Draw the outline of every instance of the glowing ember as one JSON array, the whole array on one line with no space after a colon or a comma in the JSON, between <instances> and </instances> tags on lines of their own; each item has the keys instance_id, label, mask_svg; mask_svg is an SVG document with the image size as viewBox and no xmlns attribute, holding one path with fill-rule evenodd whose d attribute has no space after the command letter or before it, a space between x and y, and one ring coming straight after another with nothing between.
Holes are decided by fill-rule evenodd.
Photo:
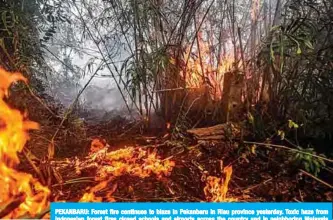
<instances>
[{"instance_id":1,"label":"glowing ember","mask_svg":"<svg viewBox=\"0 0 333 220\"><path fill-rule=\"evenodd\" d=\"M207 201L212 202L220 202L235 201L235 199L229 198L227 198L228 185L231 177L232 171L232 167L230 166L224 168L223 172L226 176L224 180L220 178L212 176L208 176L206 185L204 189L204 191Z\"/></svg>"},{"instance_id":2,"label":"glowing ember","mask_svg":"<svg viewBox=\"0 0 333 220\"><path fill-rule=\"evenodd\" d=\"M38 129L38 124L25 120L23 115L18 110L12 109L4 102L4 98L8 95L8 91L11 84L19 80L26 82L28 81L19 73L10 73L1 68L0 69L0 187L0 207L4 208L0 210L1 218L18 218L23 215L30 215L33 217L41 212L50 205L48 199L50 193L49 189L43 186L29 174L19 172L14 168L20 162L17 154L22 151L29 137L27 131L31 129Z\"/></svg>"},{"instance_id":3,"label":"glowing ember","mask_svg":"<svg viewBox=\"0 0 333 220\"><path fill-rule=\"evenodd\" d=\"M159 178L170 175L171 172L175 164L173 161L167 160L161 160L157 155L156 151L150 153L145 150L138 148L129 147L127 148L107 153L103 161L104 165L98 170L97 175L97 179L103 179L111 175L114 176L119 176L127 174L137 176L143 178L148 177L154 174Z\"/></svg>"},{"instance_id":4,"label":"glowing ember","mask_svg":"<svg viewBox=\"0 0 333 220\"><path fill-rule=\"evenodd\" d=\"M100 181L100 183L87 191L80 200L82 202L95 202L106 201L113 202L116 200L111 196L118 186L114 184L111 190L108 186L117 177L124 175L130 175L145 178L154 175L159 179L165 176L169 176L175 164L174 162L167 159L162 160L157 155L157 151L149 152L139 147L136 148L130 147L110 152L108 152L106 147L96 152L90 152L89 159L88 157L89 164L85 164L83 168L93 166L97 167L97 171L95 179L96 181ZM103 197L95 195L102 192L101 191L107 192Z\"/></svg>"}]
</instances>

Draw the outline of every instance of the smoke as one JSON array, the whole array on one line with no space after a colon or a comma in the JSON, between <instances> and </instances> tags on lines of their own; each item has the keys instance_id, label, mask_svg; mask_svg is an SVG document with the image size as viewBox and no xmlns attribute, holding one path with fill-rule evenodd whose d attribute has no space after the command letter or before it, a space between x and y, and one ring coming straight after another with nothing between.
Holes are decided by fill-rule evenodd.
<instances>
[{"instance_id":1,"label":"smoke","mask_svg":"<svg viewBox=\"0 0 333 220\"><path fill-rule=\"evenodd\" d=\"M52 67L52 73L46 82L48 86L46 87L47 92L65 107L69 107L75 100L82 89L84 88L79 100L80 106L85 109L91 111L98 110L98 112L112 112L115 114L120 114L125 115L129 113L127 109L126 104L116 84L116 80L111 77L103 77L100 75L108 75L106 70L102 70L89 82L88 82L94 73L82 74L84 68L89 60L86 56L84 59L74 55L73 58L72 63L74 63L73 70L69 68L65 69L63 64L58 62L49 55L47 60L49 67ZM95 71L97 67L93 67L91 72ZM97 115L94 117L102 117L102 115Z\"/></svg>"},{"instance_id":2,"label":"smoke","mask_svg":"<svg viewBox=\"0 0 333 220\"><path fill-rule=\"evenodd\" d=\"M128 53L124 50L117 51L117 59L114 61L115 65L105 64L105 59L98 50L97 46L91 40L87 39L78 44L72 40L80 32L71 31L75 36L68 37L68 30L76 27L65 25L65 27L59 27L58 32L54 37L52 41L48 43L45 53L45 59L48 65L51 69L51 73L46 82L47 86L46 91L64 106L69 107L75 100L82 89L84 88L79 100L80 106L87 110L99 112L96 117L101 117L100 112L112 112L124 116L128 115L129 113L125 100L130 103L127 92L124 92L125 97L123 97L116 83L119 85L119 71L123 63L122 60L128 57ZM111 75L110 71L118 77L115 80ZM123 83L120 83L120 89L124 90Z\"/></svg>"}]
</instances>

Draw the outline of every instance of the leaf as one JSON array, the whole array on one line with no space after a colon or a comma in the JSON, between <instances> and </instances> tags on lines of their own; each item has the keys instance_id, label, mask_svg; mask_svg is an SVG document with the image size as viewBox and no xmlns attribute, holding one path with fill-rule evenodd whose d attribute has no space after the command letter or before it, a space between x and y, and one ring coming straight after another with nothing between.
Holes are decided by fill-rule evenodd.
<instances>
[{"instance_id":1,"label":"leaf","mask_svg":"<svg viewBox=\"0 0 333 220\"><path fill-rule=\"evenodd\" d=\"M2 14L2 20L3 24L5 27L6 31L10 32L9 31L9 27L10 28L14 27L14 23L10 21L12 20L9 20L13 17L11 13L7 16L7 11L3 11Z\"/></svg>"},{"instance_id":2,"label":"leaf","mask_svg":"<svg viewBox=\"0 0 333 220\"><path fill-rule=\"evenodd\" d=\"M280 28L280 26L278 25L274 26L271 28L271 31L274 31Z\"/></svg>"},{"instance_id":3,"label":"leaf","mask_svg":"<svg viewBox=\"0 0 333 220\"><path fill-rule=\"evenodd\" d=\"M324 160L320 158L319 157L318 162L321 164L319 165L326 166L326 164Z\"/></svg>"},{"instance_id":4,"label":"leaf","mask_svg":"<svg viewBox=\"0 0 333 220\"><path fill-rule=\"evenodd\" d=\"M251 153L256 155L256 150L257 146L255 144L251 146Z\"/></svg>"},{"instance_id":5,"label":"leaf","mask_svg":"<svg viewBox=\"0 0 333 220\"><path fill-rule=\"evenodd\" d=\"M315 167L313 162L311 161L308 163L310 167L310 171L315 171Z\"/></svg>"},{"instance_id":6,"label":"leaf","mask_svg":"<svg viewBox=\"0 0 333 220\"><path fill-rule=\"evenodd\" d=\"M317 160L313 160L313 163L315 167L319 168L320 166L319 162Z\"/></svg>"},{"instance_id":7,"label":"leaf","mask_svg":"<svg viewBox=\"0 0 333 220\"><path fill-rule=\"evenodd\" d=\"M300 126L291 120L288 120L288 127L290 128L294 128L296 129Z\"/></svg>"},{"instance_id":8,"label":"leaf","mask_svg":"<svg viewBox=\"0 0 333 220\"><path fill-rule=\"evenodd\" d=\"M307 172L311 172L310 169L309 163L305 162L303 162L304 167Z\"/></svg>"},{"instance_id":9,"label":"leaf","mask_svg":"<svg viewBox=\"0 0 333 220\"><path fill-rule=\"evenodd\" d=\"M54 36L52 35L54 34L50 31L49 31L45 33L45 36L50 37Z\"/></svg>"},{"instance_id":10,"label":"leaf","mask_svg":"<svg viewBox=\"0 0 333 220\"><path fill-rule=\"evenodd\" d=\"M293 122L290 120L288 120L288 127L291 128L293 127Z\"/></svg>"},{"instance_id":11,"label":"leaf","mask_svg":"<svg viewBox=\"0 0 333 220\"><path fill-rule=\"evenodd\" d=\"M300 157L300 153L296 153L294 157L295 161L299 161Z\"/></svg>"},{"instance_id":12,"label":"leaf","mask_svg":"<svg viewBox=\"0 0 333 220\"><path fill-rule=\"evenodd\" d=\"M281 130L278 130L278 136L282 137L281 138L281 140L284 140L285 136L285 132Z\"/></svg>"},{"instance_id":13,"label":"leaf","mask_svg":"<svg viewBox=\"0 0 333 220\"><path fill-rule=\"evenodd\" d=\"M248 113L248 117L249 123L253 124L254 122L254 118L251 113Z\"/></svg>"},{"instance_id":14,"label":"leaf","mask_svg":"<svg viewBox=\"0 0 333 220\"><path fill-rule=\"evenodd\" d=\"M289 7L290 9L298 11L298 10L295 6L291 5Z\"/></svg>"},{"instance_id":15,"label":"leaf","mask_svg":"<svg viewBox=\"0 0 333 220\"><path fill-rule=\"evenodd\" d=\"M304 158L303 156L304 160L311 162L312 156L305 154L304 153Z\"/></svg>"},{"instance_id":16,"label":"leaf","mask_svg":"<svg viewBox=\"0 0 333 220\"><path fill-rule=\"evenodd\" d=\"M44 36L43 39L44 42L47 42L50 38L46 36Z\"/></svg>"},{"instance_id":17,"label":"leaf","mask_svg":"<svg viewBox=\"0 0 333 220\"><path fill-rule=\"evenodd\" d=\"M300 160L304 160L304 153L300 153Z\"/></svg>"},{"instance_id":18,"label":"leaf","mask_svg":"<svg viewBox=\"0 0 333 220\"><path fill-rule=\"evenodd\" d=\"M314 50L314 48L312 44L309 40L305 40L304 43L308 48Z\"/></svg>"},{"instance_id":19,"label":"leaf","mask_svg":"<svg viewBox=\"0 0 333 220\"><path fill-rule=\"evenodd\" d=\"M170 63L174 65L176 64L175 59L174 58L170 58Z\"/></svg>"},{"instance_id":20,"label":"leaf","mask_svg":"<svg viewBox=\"0 0 333 220\"><path fill-rule=\"evenodd\" d=\"M326 158L326 155L322 154L320 154L318 155L324 158Z\"/></svg>"}]
</instances>

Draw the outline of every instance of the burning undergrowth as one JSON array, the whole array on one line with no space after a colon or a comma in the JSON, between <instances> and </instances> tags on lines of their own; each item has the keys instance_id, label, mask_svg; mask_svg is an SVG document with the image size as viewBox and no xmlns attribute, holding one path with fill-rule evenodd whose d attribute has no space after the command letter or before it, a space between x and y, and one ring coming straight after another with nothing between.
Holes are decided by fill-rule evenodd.
<instances>
[{"instance_id":1,"label":"burning undergrowth","mask_svg":"<svg viewBox=\"0 0 333 220\"><path fill-rule=\"evenodd\" d=\"M161 201L170 200L174 201L199 200L206 200L192 197L187 194L186 185L173 180L172 173L177 166L184 166L183 161L173 155L163 158L158 147L128 147L114 151L106 142L96 139L92 141L89 154L85 157L75 157L62 159L45 159L38 162L30 161L36 171L42 172L48 171L37 177L44 177L41 182L30 174L18 170L18 166L21 162L18 154L22 152L29 138L27 131L31 129L39 129L39 125L26 119L26 115L22 114L19 110L13 109L3 100L8 96L9 85L19 80L28 81L18 73L9 73L1 69L0 100L1 125L0 136L0 182L2 186L0 204L0 217L5 218L34 217L42 217L48 212L50 201L79 201L84 202L133 200L138 201ZM201 188L201 192L211 201L226 201L226 193L232 169L228 169L226 182L216 177L210 177L200 182L205 182L206 186L204 190L200 185L192 185L196 190ZM68 188L70 193L66 194L66 186L79 186L75 191L72 187ZM44 186L45 179L52 180L47 182L49 186ZM202 176L192 175L198 180Z\"/></svg>"},{"instance_id":2,"label":"burning undergrowth","mask_svg":"<svg viewBox=\"0 0 333 220\"><path fill-rule=\"evenodd\" d=\"M36 123L28 121L26 115L17 110L12 108L4 101L8 94L8 89L10 85L18 80L27 81L19 74L14 74L1 70L0 93L0 183L2 187L0 191L0 218L38 217L42 216L47 212L51 201L73 201L90 202L106 201L110 202L123 201L207 201L215 202L230 201L288 201L300 199L309 200L314 199L310 195L315 195L317 200L329 199L330 194L321 195L322 187L316 185L319 190L313 190L314 183L308 179L298 180L294 179L295 175L287 169L289 165L285 162L271 162L271 158L281 161L278 156L284 155L276 151L271 151L264 155L269 161L260 158L255 151L251 154L237 153L240 149L237 141L229 139L216 141L193 141L193 143L184 143L184 141L168 140L164 138L147 138L145 146L133 144L120 149L117 145L110 146L107 142L101 139L93 139L88 153L84 156L68 157L64 159L54 158L45 162L33 163L41 171L43 166L53 173L46 173L45 177L52 180L46 188L39 179L35 178L30 174L19 171L18 166L22 161L18 156L23 150L28 139L27 131L31 129L39 129ZM201 135L212 129L200 129ZM224 134L216 134L212 135L221 139ZM82 145L80 156L84 154Z\"/></svg>"},{"instance_id":3,"label":"burning undergrowth","mask_svg":"<svg viewBox=\"0 0 333 220\"><path fill-rule=\"evenodd\" d=\"M207 175L197 171L192 174L193 179L190 184L187 179L185 182L180 181L179 172L184 173L186 169L186 162L181 160L176 156L172 156L162 159L158 152L157 148L141 147L128 147L110 152L110 146L95 139L92 143L90 153L87 157L80 159L76 158L63 161L58 161L54 164L64 177L66 172L72 175L65 178L72 179L76 177L83 177L90 178L95 182L86 189L84 183L80 189L74 189L70 186L61 189L61 194L65 195L79 201L161 201L231 201L227 196L228 186L232 171L232 167L226 167L224 171L226 179ZM84 194L81 196L69 195L73 192L77 192L78 190ZM201 198L192 196L191 187ZM63 195L59 200L65 199Z\"/></svg>"}]
</instances>

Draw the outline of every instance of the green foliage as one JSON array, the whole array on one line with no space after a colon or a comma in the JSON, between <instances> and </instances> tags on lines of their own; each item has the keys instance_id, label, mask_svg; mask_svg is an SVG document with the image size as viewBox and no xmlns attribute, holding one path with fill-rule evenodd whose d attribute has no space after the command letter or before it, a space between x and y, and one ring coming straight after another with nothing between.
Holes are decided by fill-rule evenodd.
<instances>
[{"instance_id":1,"label":"green foliage","mask_svg":"<svg viewBox=\"0 0 333 220\"><path fill-rule=\"evenodd\" d=\"M288 120L288 127L292 129L292 128L296 129L300 126L291 120Z\"/></svg>"},{"instance_id":2,"label":"green foliage","mask_svg":"<svg viewBox=\"0 0 333 220\"><path fill-rule=\"evenodd\" d=\"M23 6L20 5L20 1L5 1L4 4L5 8L0 6L0 13L1 17L0 22L0 55L0 65L4 66L6 69L13 70L24 70L34 62L41 62L41 54L38 50L38 38L35 37L38 36L38 32L34 23L33 25L33 21L28 13L34 14L38 6L33 1L26 11L22 10Z\"/></svg>"},{"instance_id":3,"label":"green foliage","mask_svg":"<svg viewBox=\"0 0 333 220\"><path fill-rule=\"evenodd\" d=\"M9 70L21 72L31 79L31 81L36 81L37 78L46 77L46 72L50 70L44 59L42 47L45 47L44 43L51 39L56 32L56 22L68 22L64 18L62 8L58 3L50 4L50 0L33 0L29 1L21 0L0 0L0 65ZM39 76L37 72L42 72ZM37 85L31 84L34 86L39 86Z\"/></svg>"},{"instance_id":4,"label":"green foliage","mask_svg":"<svg viewBox=\"0 0 333 220\"><path fill-rule=\"evenodd\" d=\"M279 137L282 139L280 140L284 140L285 138L285 132L281 130L277 130L279 131L277 132Z\"/></svg>"},{"instance_id":5,"label":"green foliage","mask_svg":"<svg viewBox=\"0 0 333 220\"><path fill-rule=\"evenodd\" d=\"M333 51L333 26L332 19L330 15L333 10L333 2L328 0L318 1L305 1L297 0L288 2L284 10L283 21L278 25L272 28L266 43L267 47L260 52L259 59L268 67L264 71L270 70L267 85L269 88L269 96L272 101L271 112L273 118L277 116L280 118L292 118L303 126L299 126L290 120L289 124L289 128L294 129L301 127L298 131L299 138L303 136L317 138L332 137L333 130L331 125L333 121L332 95L333 87L333 79L331 62Z\"/></svg>"},{"instance_id":6,"label":"green foliage","mask_svg":"<svg viewBox=\"0 0 333 220\"><path fill-rule=\"evenodd\" d=\"M248 116L248 120L250 124L254 124L254 117L253 116L249 111Z\"/></svg>"},{"instance_id":7,"label":"green foliage","mask_svg":"<svg viewBox=\"0 0 333 220\"><path fill-rule=\"evenodd\" d=\"M321 158L325 158L325 155L322 154L318 155L317 154L314 149L315 148L308 148L304 149L301 147L297 147L297 152L294 152L292 156L292 160L298 165L300 165L307 171L314 174L316 176L317 176L321 169L326 166L325 161Z\"/></svg>"},{"instance_id":8,"label":"green foliage","mask_svg":"<svg viewBox=\"0 0 333 220\"><path fill-rule=\"evenodd\" d=\"M270 131L276 127L276 126L273 121L269 122L266 122L264 116L259 113L261 112L255 111L252 113L248 113L246 121L247 128L251 131L253 135L256 140L264 140L269 136Z\"/></svg>"}]
</instances>

